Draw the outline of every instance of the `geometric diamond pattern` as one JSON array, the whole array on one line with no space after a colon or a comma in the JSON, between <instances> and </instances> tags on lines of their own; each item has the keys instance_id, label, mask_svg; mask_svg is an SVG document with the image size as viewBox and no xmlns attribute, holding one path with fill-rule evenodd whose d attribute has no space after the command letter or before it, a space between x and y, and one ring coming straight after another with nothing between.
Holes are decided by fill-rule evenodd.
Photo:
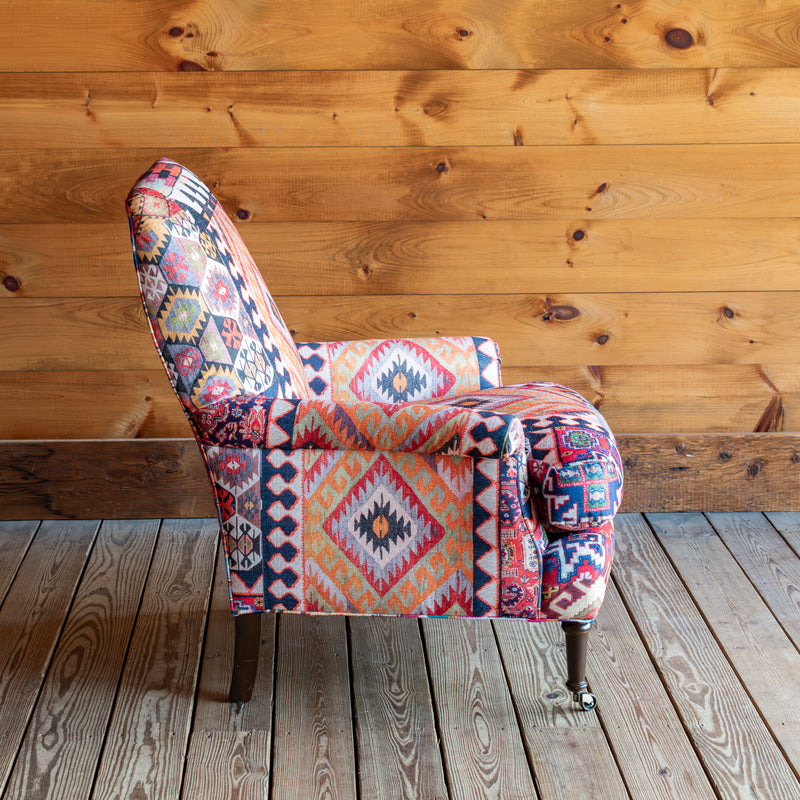
<instances>
[{"instance_id":1,"label":"geometric diamond pattern","mask_svg":"<svg viewBox=\"0 0 800 800\"><path fill-rule=\"evenodd\" d=\"M127 205L142 298L154 340L169 378L201 442L214 487L234 613L274 610L421 615L520 616L535 619L593 619L602 601L613 557L613 518L622 498L622 464L613 437L601 415L574 391L547 382L502 387L497 344L483 337L443 337L310 343L297 347L235 226L203 182L179 164L160 158L130 192Z\"/></svg>"}]
</instances>

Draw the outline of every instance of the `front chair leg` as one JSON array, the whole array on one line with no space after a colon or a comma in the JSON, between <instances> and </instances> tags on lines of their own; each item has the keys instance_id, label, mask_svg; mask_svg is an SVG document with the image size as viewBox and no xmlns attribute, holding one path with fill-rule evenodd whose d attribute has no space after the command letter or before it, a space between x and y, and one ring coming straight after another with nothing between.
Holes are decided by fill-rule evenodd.
<instances>
[{"instance_id":1,"label":"front chair leg","mask_svg":"<svg viewBox=\"0 0 800 800\"><path fill-rule=\"evenodd\" d=\"M592 710L596 705L596 699L594 695L588 692L588 684L586 680L586 663L588 644L588 635L592 625L592 621L563 621L562 625L566 639L567 677L566 686L573 694L574 700L579 703L584 710Z\"/></svg>"},{"instance_id":2,"label":"front chair leg","mask_svg":"<svg viewBox=\"0 0 800 800\"><path fill-rule=\"evenodd\" d=\"M261 613L239 615L234 618L235 626L234 662L228 702L235 703L246 703L251 699L254 687L258 663L261 641Z\"/></svg>"}]
</instances>

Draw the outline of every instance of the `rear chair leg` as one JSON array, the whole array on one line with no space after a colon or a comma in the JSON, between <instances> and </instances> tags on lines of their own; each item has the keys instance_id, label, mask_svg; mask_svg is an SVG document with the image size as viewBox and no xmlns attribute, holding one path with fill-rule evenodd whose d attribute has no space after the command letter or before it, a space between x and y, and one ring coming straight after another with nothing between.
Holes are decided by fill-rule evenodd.
<instances>
[{"instance_id":1,"label":"rear chair leg","mask_svg":"<svg viewBox=\"0 0 800 800\"><path fill-rule=\"evenodd\" d=\"M578 702L583 710L590 710L595 708L597 701L594 695L588 692L588 684L586 680L586 661L588 645L588 635L592 625L592 621L565 621L561 623L566 637L567 676L566 686L573 694L573 699Z\"/></svg>"},{"instance_id":2,"label":"rear chair leg","mask_svg":"<svg viewBox=\"0 0 800 800\"><path fill-rule=\"evenodd\" d=\"M261 641L261 614L256 612L251 614L239 615L234 618L235 628L234 662L228 702L235 703L246 703L251 699L254 687L258 663Z\"/></svg>"}]
</instances>

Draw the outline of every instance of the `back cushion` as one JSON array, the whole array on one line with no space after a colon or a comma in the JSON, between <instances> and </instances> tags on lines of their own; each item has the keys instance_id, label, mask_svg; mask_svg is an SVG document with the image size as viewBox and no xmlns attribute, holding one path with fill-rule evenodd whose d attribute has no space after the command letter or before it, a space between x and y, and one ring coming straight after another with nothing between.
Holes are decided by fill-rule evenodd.
<instances>
[{"instance_id":1,"label":"back cushion","mask_svg":"<svg viewBox=\"0 0 800 800\"><path fill-rule=\"evenodd\" d=\"M278 398L296 398L309 396L307 380L294 342L235 226L206 186L192 172L172 161L160 159L145 174L128 195L127 205L142 297L157 347L160 351L172 384L187 410L204 408L222 400L242 395L260 394Z\"/></svg>"}]
</instances>

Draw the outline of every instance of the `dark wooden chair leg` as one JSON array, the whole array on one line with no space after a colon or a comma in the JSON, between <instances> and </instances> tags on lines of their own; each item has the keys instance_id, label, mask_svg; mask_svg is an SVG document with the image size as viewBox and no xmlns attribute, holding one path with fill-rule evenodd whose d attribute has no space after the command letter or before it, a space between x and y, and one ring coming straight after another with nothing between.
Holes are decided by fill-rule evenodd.
<instances>
[{"instance_id":1,"label":"dark wooden chair leg","mask_svg":"<svg viewBox=\"0 0 800 800\"><path fill-rule=\"evenodd\" d=\"M596 698L588 690L588 684L586 680L586 664L588 645L588 635L592 625L592 621L563 621L562 626L566 639L567 675L566 687L573 693L573 697L585 711L596 707Z\"/></svg>"},{"instance_id":2,"label":"dark wooden chair leg","mask_svg":"<svg viewBox=\"0 0 800 800\"><path fill-rule=\"evenodd\" d=\"M251 699L254 687L258 663L261 641L261 613L256 613L235 616L235 631L234 662L229 697L230 703L246 703Z\"/></svg>"}]
</instances>

